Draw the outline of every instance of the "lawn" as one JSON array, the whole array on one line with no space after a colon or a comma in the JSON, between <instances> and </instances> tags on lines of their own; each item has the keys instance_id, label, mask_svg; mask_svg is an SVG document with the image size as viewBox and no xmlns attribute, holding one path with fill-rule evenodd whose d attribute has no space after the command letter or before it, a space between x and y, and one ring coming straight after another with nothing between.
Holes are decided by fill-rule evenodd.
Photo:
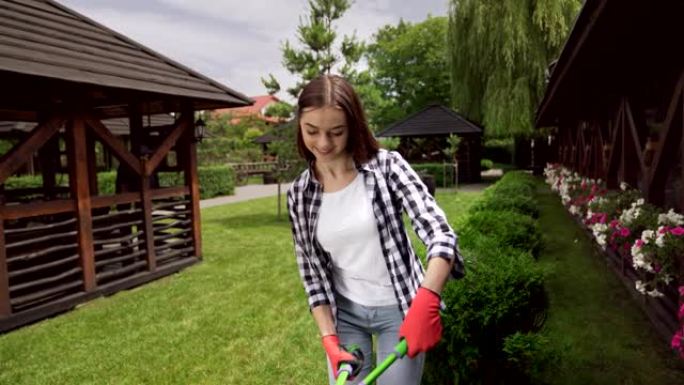
<instances>
[{"instance_id":1,"label":"lawn","mask_svg":"<svg viewBox=\"0 0 684 385\"><path fill-rule=\"evenodd\" d=\"M310 316L295 264L289 224L285 216L276 219L276 198L266 198L247 202L209 208L202 211L204 262L177 274L135 289L90 302L67 314L0 336L0 384L99 384L325 384L324 351L319 345L316 327ZM438 200L455 224L479 193L438 194Z\"/></svg>"}]
</instances>

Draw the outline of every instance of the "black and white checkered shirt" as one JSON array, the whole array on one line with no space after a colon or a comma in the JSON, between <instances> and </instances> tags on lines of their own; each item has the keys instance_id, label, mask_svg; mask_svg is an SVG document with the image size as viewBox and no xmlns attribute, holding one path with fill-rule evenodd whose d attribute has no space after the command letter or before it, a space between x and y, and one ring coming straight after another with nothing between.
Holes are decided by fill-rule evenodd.
<instances>
[{"instance_id":1,"label":"black and white checkered shirt","mask_svg":"<svg viewBox=\"0 0 684 385\"><path fill-rule=\"evenodd\" d=\"M441 257L455 262L450 276L458 279L464 275L463 260L458 248L456 235L447 222L444 212L440 209L422 181L400 154L381 149L373 159L357 167L363 176L377 222L382 250L400 309L406 313L417 290L424 277L423 267L411 245L402 218L403 211L407 211L417 235L427 247L427 258ZM316 238L316 228L321 204L322 188L310 168L302 172L289 189L287 202L294 240L296 259L311 309L324 304L331 305L332 313L336 319L336 307L332 282L332 263L330 254L323 249Z\"/></svg>"}]
</instances>

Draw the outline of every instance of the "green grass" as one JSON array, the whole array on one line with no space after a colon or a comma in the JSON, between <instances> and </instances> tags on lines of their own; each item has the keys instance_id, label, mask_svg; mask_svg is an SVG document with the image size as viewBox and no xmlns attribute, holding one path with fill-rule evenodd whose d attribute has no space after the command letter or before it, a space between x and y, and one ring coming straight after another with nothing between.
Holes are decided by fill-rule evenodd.
<instances>
[{"instance_id":1,"label":"green grass","mask_svg":"<svg viewBox=\"0 0 684 385\"><path fill-rule=\"evenodd\" d=\"M665 385L684 384L684 373L681 365L668 350L668 345L657 337L646 317L637 306L624 286L594 250L587 236L565 212L558 197L540 182L538 197L541 207L540 226L544 229L546 248L541 254L539 262L548 270L546 285L550 298L549 316L542 333L549 338L556 354L557 362L545 372L547 382L554 385L586 384Z\"/></svg>"},{"instance_id":2,"label":"green grass","mask_svg":"<svg viewBox=\"0 0 684 385\"><path fill-rule=\"evenodd\" d=\"M14 385L31 384L261 384L324 384L327 380L324 351L319 345L317 329L310 315L295 263L289 223L285 214L279 219L275 217L277 200L273 197L202 210L204 262L174 275L135 289L92 301L69 313L0 336L0 384ZM438 194L438 200L454 224L479 194L475 193Z\"/></svg>"}]
</instances>

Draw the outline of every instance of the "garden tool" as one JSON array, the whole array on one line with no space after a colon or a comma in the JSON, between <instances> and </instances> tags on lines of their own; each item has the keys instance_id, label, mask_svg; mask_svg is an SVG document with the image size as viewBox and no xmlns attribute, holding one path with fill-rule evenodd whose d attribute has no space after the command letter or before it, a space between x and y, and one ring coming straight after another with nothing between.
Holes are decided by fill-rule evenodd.
<instances>
[{"instance_id":1,"label":"garden tool","mask_svg":"<svg viewBox=\"0 0 684 385\"><path fill-rule=\"evenodd\" d=\"M370 385L374 383L379 376L383 373L395 362L397 358L401 359L405 356L408 350L407 340L403 339L394 347L395 351L392 353L359 383L359 385ZM339 376L336 385L344 385L349 376L348 372L342 372ZM340 368L340 372L341 372L347 363L344 363ZM361 353L361 363L363 360L363 356ZM362 364L359 364L359 371Z\"/></svg>"},{"instance_id":2,"label":"garden tool","mask_svg":"<svg viewBox=\"0 0 684 385\"><path fill-rule=\"evenodd\" d=\"M337 380L336 385L344 385L349 377L354 377L358 375L363 365L364 356L362 351L358 345L351 345L349 346L344 346L345 350L350 353L357 359L353 362L345 361L340 364L337 373Z\"/></svg>"}]
</instances>

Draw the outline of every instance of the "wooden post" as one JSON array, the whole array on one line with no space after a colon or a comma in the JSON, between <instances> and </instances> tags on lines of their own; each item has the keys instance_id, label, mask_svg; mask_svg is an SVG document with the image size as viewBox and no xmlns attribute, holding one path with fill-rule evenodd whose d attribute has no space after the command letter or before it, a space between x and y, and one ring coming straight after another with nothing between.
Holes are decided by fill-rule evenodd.
<instances>
[{"instance_id":1,"label":"wooden post","mask_svg":"<svg viewBox=\"0 0 684 385\"><path fill-rule=\"evenodd\" d=\"M150 176L145 172L147 160L145 156L141 162L141 167L142 173L141 178L141 202L143 214L143 222L145 242L147 253L148 270L152 272L156 270L156 256L154 240L154 231L152 213L152 204L150 188Z\"/></svg>"},{"instance_id":2,"label":"wooden post","mask_svg":"<svg viewBox=\"0 0 684 385\"><path fill-rule=\"evenodd\" d=\"M87 161L88 169L88 177L89 183L90 195L94 196L99 194L99 190L97 176L97 166L96 143L94 137L94 135L91 130L87 130L86 135L86 150L88 162Z\"/></svg>"},{"instance_id":3,"label":"wooden post","mask_svg":"<svg viewBox=\"0 0 684 385\"><path fill-rule=\"evenodd\" d=\"M54 198L55 194L56 178L55 176L57 167L59 166L59 134L55 134L52 138L48 140L45 144L39 151L40 166L43 182L43 195L50 200Z\"/></svg>"},{"instance_id":4,"label":"wooden post","mask_svg":"<svg viewBox=\"0 0 684 385\"><path fill-rule=\"evenodd\" d=\"M182 112L181 119L187 120L186 129L183 138L183 143L184 161L183 166L185 181L185 185L189 187L190 193L190 206L192 225L192 234L194 249L194 255L198 258L202 258L200 205L199 204L200 196L196 147L194 136L194 114L192 110L188 108Z\"/></svg>"},{"instance_id":5,"label":"wooden post","mask_svg":"<svg viewBox=\"0 0 684 385\"><path fill-rule=\"evenodd\" d=\"M0 218L0 318L9 316L11 313L11 307L9 293L9 286L8 271L6 259L6 253L4 231L4 220Z\"/></svg>"},{"instance_id":6,"label":"wooden post","mask_svg":"<svg viewBox=\"0 0 684 385\"><path fill-rule=\"evenodd\" d=\"M70 176L69 180L72 194L72 199L76 199L76 215L78 223L78 247L81 265L83 272L84 288L88 293L96 288L92 224L92 215L88 175L86 140L86 133L84 121L77 116L67 124L68 153L69 159L68 164Z\"/></svg>"}]
</instances>

